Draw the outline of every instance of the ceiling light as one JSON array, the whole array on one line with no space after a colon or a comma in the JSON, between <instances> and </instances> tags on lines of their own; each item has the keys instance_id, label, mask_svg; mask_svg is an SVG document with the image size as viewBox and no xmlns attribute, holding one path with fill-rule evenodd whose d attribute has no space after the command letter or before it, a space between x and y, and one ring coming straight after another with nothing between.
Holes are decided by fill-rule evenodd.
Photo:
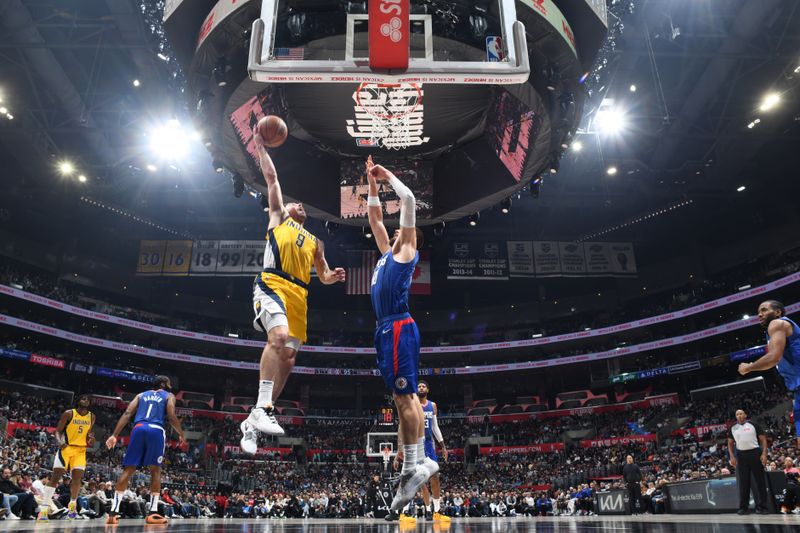
<instances>
[{"instance_id":1,"label":"ceiling light","mask_svg":"<svg viewBox=\"0 0 800 533\"><path fill-rule=\"evenodd\" d=\"M7 114L8 112L8 111L7 107L3 106L0 106L0 114Z\"/></svg>"},{"instance_id":2,"label":"ceiling light","mask_svg":"<svg viewBox=\"0 0 800 533\"><path fill-rule=\"evenodd\" d=\"M135 87L139 87L141 84L139 80L138 79L134 79L132 82L132 85Z\"/></svg>"},{"instance_id":3,"label":"ceiling light","mask_svg":"<svg viewBox=\"0 0 800 533\"><path fill-rule=\"evenodd\" d=\"M747 314L745 314L742 316L742 320L746 320L750 318L751 317Z\"/></svg>"},{"instance_id":4,"label":"ceiling light","mask_svg":"<svg viewBox=\"0 0 800 533\"><path fill-rule=\"evenodd\" d=\"M168 61L170 59L164 54L159 52L157 55L158 58L164 61Z\"/></svg>"},{"instance_id":5,"label":"ceiling light","mask_svg":"<svg viewBox=\"0 0 800 533\"><path fill-rule=\"evenodd\" d=\"M571 148L573 152L579 152L582 150L583 146L581 142L579 141L575 141L571 144Z\"/></svg>"},{"instance_id":6,"label":"ceiling light","mask_svg":"<svg viewBox=\"0 0 800 533\"><path fill-rule=\"evenodd\" d=\"M146 167L148 171L152 172L156 172L158 169L158 167L156 165L152 164L147 164Z\"/></svg>"},{"instance_id":7,"label":"ceiling light","mask_svg":"<svg viewBox=\"0 0 800 533\"><path fill-rule=\"evenodd\" d=\"M469 216L468 218L468 222L471 227L475 227L477 224L480 217L480 213L476 213L474 214Z\"/></svg>"},{"instance_id":8,"label":"ceiling light","mask_svg":"<svg viewBox=\"0 0 800 533\"><path fill-rule=\"evenodd\" d=\"M58 169L61 174L65 176L68 176L74 173L75 169L74 165L68 160L64 160L58 163Z\"/></svg>"},{"instance_id":9,"label":"ceiling light","mask_svg":"<svg viewBox=\"0 0 800 533\"><path fill-rule=\"evenodd\" d=\"M87 181L87 177L84 175L82 174L78 176L78 178L79 182L84 183Z\"/></svg>"},{"instance_id":10,"label":"ceiling light","mask_svg":"<svg viewBox=\"0 0 800 533\"><path fill-rule=\"evenodd\" d=\"M594 116L594 125L597 131L602 134L617 134L623 131L626 126L626 120L625 115L622 111L615 108L610 105L602 106Z\"/></svg>"},{"instance_id":11,"label":"ceiling light","mask_svg":"<svg viewBox=\"0 0 800 533\"><path fill-rule=\"evenodd\" d=\"M225 168L223 163L220 159L214 158L212 162L212 165L216 173L221 173L223 172Z\"/></svg>"},{"instance_id":12,"label":"ceiling light","mask_svg":"<svg viewBox=\"0 0 800 533\"><path fill-rule=\"evenodd\" d=\"M512 201L510 197L505 199L500 203L501 212L505 214L509 213L511 209Z\"/></svg>"},{"instance_id":13,"label":"ceiling light","mask_svg":"<svg viewBox=\"0 0 800 533\"><path fill-rule=\"evenodd\" d=\"M180 122L175 119L171 119L165 124L154 129L150 135L150 142L151 150L161 159L173 160L182 158L187 155L189 148L188 136L181 128Z\"/></svg>"},{"instance_id":14,"label":"ceiling light","mask_svg":"<svg viewBox=\"0 0 800 533\"><path fill-rule=\"evenodd\" d=\"M742 185L737 188L737 192L744 192L742 191L746 190L746 186Z\"/></svg>"},{"instance_id":15,"label":"ceiling light","mask_svg":"<svg viewBox=\"0 0 800 533\"><path fill-rule=\"evenodd\" d=\"M637 90L637 86L635 84L631 84L629 88L629 91L632 92L636 92Z\"/></svg>"},{"instance_id":16,"label":"ceiling light","mask_svg":"<svg viewBox=\"0 0 800 533\"><path fill-rule=\"evenodd\" d=\"M617 170L618 171L616 166L609 166L606 171L607 175L612 176L617 174Z\"/></svg>"},{"instance_id":17,"label":"ceiling light","mask_svg":"<svg viewBox=\"0 0 800 533\"><path fill-rule=\"evenodd\" d=\"M768 93L763 99L761 104L759 108L762 111L767 111L775 107L779 103L781 98L778 93Z\"/></svg>"},{"instance_id":18,"label":"ceiling light","mask_svg":"<svg viewBox=\"0 0 800 533\"><path fill-rule=\"evenodd\" d=\"M14 117L11 113L7 113L6 116L9 120L13 120L14 118Z\"/></svg>"}]
</instances>

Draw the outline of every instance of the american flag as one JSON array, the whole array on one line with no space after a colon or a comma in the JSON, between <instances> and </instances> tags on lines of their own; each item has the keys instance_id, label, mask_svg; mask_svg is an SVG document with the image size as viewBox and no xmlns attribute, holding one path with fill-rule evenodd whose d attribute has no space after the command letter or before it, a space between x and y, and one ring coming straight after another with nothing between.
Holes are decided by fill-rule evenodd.
<instances>
[{"instance_id":1,"label":"american flag","mask_svg":"<svg viewBox=\"0 0 800 533\"><path fill-rule=\"evenodd\" d=\"M300 47L294 47L290 48L274 48L274 56L276 60L302 60L304 57L304 48Z\"/></svg>"},{"instance_id":2,"label":"american flag","mask_svg":"<svg viewBox=\"0 0 800 533\"><path fill-rule=\"evenodd\" d=\"M360 251L348 252L348 263L346 283L346 294L351 295L365 295L370 294L370 290L372 274L378 259L378 255L376 251L372 250L367 251Z\"/></svg>"}]
</instances>

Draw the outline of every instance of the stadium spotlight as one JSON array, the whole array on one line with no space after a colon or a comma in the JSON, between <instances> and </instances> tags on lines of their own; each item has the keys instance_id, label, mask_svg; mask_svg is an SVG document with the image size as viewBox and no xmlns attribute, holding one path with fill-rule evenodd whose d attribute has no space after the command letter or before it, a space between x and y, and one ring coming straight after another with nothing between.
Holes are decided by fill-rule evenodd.
<instances>
[{"instance_id":1,"label":"stadium spotlight","mask_svg":"<svg viewBox=\"0 0 800 533\"><path fill-rule=\"evenodd\" d=\"M82 174L78 176L78 181L82 183L84 183L87 181L87 177L83 174Z\"/></svg>"},{"instance_id":2,"label":"stadium spotlight","mask_svg":"<svg viewBox=\"0 0 800 533\"><path fill-rule=\"evenodd\" d=\"M612 165L613 166L609 166L606 171L607 175L612 176L616 175L618 171L617 167Z\"/></svg>"},{"instance_id":3,"label":"stadium spotlight","mask_svg":"<svg viewBox=\"0 0 800 533\"><path fill-rule=\"evenodd\" d=\"M631 84L629 88L629 91L635 93L637 90L637 86L635 84Z\"/></svg>"},{"instance_id":4,"label":"stadium spotlight","mask_svg":"<svg viewBox=\"0 0 800 533\"><path fill-rule=\"evenodd\" d=\"M780 94L773 92L765 95L759 108L760 111L768 111L772 109L779 104L781 99Z\"/></svg>"},{"instance_id":5,"label":"stadium spotlight","mask_svg":"<svg viewBox=\"0 0 800 533\"><path fill-rule=\"evenodd\" d=\"M158 169L159 168L155 165L151 163L146 165L146 169L151 172L156 172Z\"/></svg>"},{"instance_id":6,"label":"stadium spotlight","mask_svg":"<svg viewBox=\"0 0 800 533\"><path fill-rule=\"evenodd\" d=\"M141 84L139 79L134 79L132 82L132 84L133 86L138 88Z\"/></svg>"},{"instance_id":7,"label":"stadium spotlight","mask_svg":"<svg viewBox=\"0 0 800 533\"><path fill-rule=\"evenodd\" d=\"M268 212L269 210L269 203L268 198L265 194L259 193L257 197L258 200L261 207L264 212Z\"/></svg>"},{"instance_id":8,"label":"stadium spotlight","mask_svg":"<svg viewBox=\"0 0 800 533\"><path fill-rule=\"evenodd\" d=\"M742 185L737 188L737 192L742 192L746 190L746 186Z\"/></svg>"},{"instance_id":9,"label":"stadium spotlight","mask_svg":"<svg viewBox=\"0 0 800 533\"><path fill-rule=\"evenodd\" d=\"M501 201L500 205L501 211L502 213L506 214L510 212L512 204L512 200L510 197Z\"/></svg>"},{"instance_id":10,"label":"stadium spotlight","mask_svg":"<svg viewBox=\"0 0 800 533\"><path fill-rule=\"evenodd\" d=\"M218 59L217 63L212 72L214 80L219 87L225 87L227 84L226 75L228 68L227 60L223 55Z\"/></svg>"},{"instance_id":11,"label":"stadium spotlight","mask_svg":"<svg viewBox=\"0 0 800 533\"><path fill-rule=\"evenodd\" d=\"M243 195L244 191L244 180L240 173L235 173L232 177L234 197L239 198Z\"/></svg>"},{"instance_id":12,"label":"stadium spotlight","mask_svg":"<svg viewBox=\"0 0 800 533\"><path fill-rule=\"evenodd\" d=\"M602 109L597 112L595 118L595 125L599 133L604 134L617 134L624 130L626 125L626 119L623 112L614 108L608 108L606 109Z\"/></svg>"},{"instance_id":13,"label":"stadium spotlight","mask_svg":"<svg viewBox=\"0 0 800 533\"><path fill-rule=\"evenodd\" d=\"M556 174L558 171L560 167L560 163L558 154L554 154L552 158L549 167L550 165L549 172L552 174Z\"/></svg>"},{"instance_id":14,"label":"stadium spotlight","mask_svg":"<svg viewBox=\"0 0 800 533\"><path fill-rule=\"evenodd\" d=\"M574 141L571 145L571 147L572 151L577 153L581 151L583 147L581 141Z\"/></svg>"},{"instance_id":15,"label":"stadium spotlight","mask_svg":"<svg viewBox=\"0 0 800 533\"><path fill-rule=\"evenodd\" d=\"M339 226L339 224L331 221L326 221L325 224L326 229L329 236L334 236Z\"/></svg>"},{"instance_id":16,"label":"stadium spotlight","mask_svg":"<svg viewBox=\"0 0 800 533\"><path fill-rule=\"evenodd\" d=\"M216 173L222 173L225 169L223 162L219 159L215 157L212 162L212 165Z\"/></svg>"},{"instance_id":17,"label":"stadium spotlight","mask_svg":"<svg viewBox=\"0 0 800 533\"><path fill-rule=\"evenodd\" d=\"M362 227L362 233L365 239L370 239L372 238L372 234L371 230L367 227Z\"/></svg>"},{"instance_id":18,"label":"stadium spotlight","mask_svg":"<svg viewBox=\"0 0 800 533\"><path fill-rule=\"evenodd\" d=\"M63 160L58 163L58 169L60 173L64 176L68 176L72 175L75 171L75 167L74 167L73 163L68 160Z\"/></svg>"},{"instance_id":19,"label":"stadium spotlight","mask_svg":"<svg viewBox=\"0 0 800 533\"><path fill-rule=\"evenodd\" d=\"M172 119L152 130L150 136L150 143L151 149L155 155L161 159L170 160L176 160L181 159L186 156L189 150L189 139L178 120Z\"/></svg>"},{"instance_id":20,"label":"stadium spotlight","mask_svg":"<svg viewBox=\"0 0 800 533\"><path fill-rule=\"evenodd\" d=\"M468 224L472 227L478 226L477 225L478 221L480 217L479 211L474 214L469 216L468 219Z\"/></svg>"}]
</instances>

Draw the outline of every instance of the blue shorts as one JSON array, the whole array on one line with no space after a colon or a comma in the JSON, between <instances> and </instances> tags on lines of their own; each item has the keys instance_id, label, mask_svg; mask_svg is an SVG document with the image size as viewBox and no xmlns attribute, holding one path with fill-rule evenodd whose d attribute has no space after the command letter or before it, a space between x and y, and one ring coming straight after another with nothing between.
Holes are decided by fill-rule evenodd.
<instances>
[{"instance_id":1,"label":"blue shorts","mask_svg":"<svg viewBox=\"0 0 800 533\"><path fill-rule=\"evenodd\" d=\"M434 461L438 462L438 458L435 447L434 442L426 439L424 442L425 456L433 460Z\"/></svg>"},{"instance_id":2,"label":"blue shorts","mask_svg":"<svg viewBox=\"0 0 800 533\"><path fill-rule=\"evenodd\" d=\"M165 433L164 429L156 424L142 423L137 423L131 433L129 444L122 463L123 467L133 466L137 467L152 466L161 466L163 461L165 449Z\"/></svg>"},{"instance_id":3,"label":"blue shorts","mask_svg":"<svg viewBox=\"0 0 800 533\"><path fill-rule=\"evenodd\" d=\"M793 407L794 421L796 432L796 436L800 439L800 389L795 392Z\"/></svg>"},{"instance_id":4,"label":"blue shorts","mask_svg":"<svg viewBox=\"0 0 800 533\"><path fill-rule=\"evenodd\" d=\"M375 346L377 354L377 364L387 388L394 393L401 394L416 394L420 347L420 335L416 324L409 314L390 317L378 324L375 335Z\"/></svg>"}]
</instances>

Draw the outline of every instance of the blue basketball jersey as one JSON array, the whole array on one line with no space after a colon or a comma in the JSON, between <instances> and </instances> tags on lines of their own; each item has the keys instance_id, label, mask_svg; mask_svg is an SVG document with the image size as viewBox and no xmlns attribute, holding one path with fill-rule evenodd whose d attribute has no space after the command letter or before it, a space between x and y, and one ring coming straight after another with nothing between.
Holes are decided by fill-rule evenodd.
<instances>
[{"instance_id":1,"label":"blue basketball jersey","mask_svg":"<svg viewBox=\"0 0 800 533\"><path fill-rule=\"evenodd\" d=\"M430 401L427 401L426 405L422 405L422 409L424 414L424 437L426 442L432 442L433 440L432 426L434 414L434 403Z\"/></svg>"},{"instance_id":2,"label":"blue basketball jersey","mask_svg":"<svg viewBox=\"0 0 800 533\"><path fill-rule=\"evenodd\" d=\"M405 314L409 312L408 296L414 270L419 260L419 253L417 252L413 260L407 263L399 263L394 260L391 248L378 261L374 270L371 283L371 300L379 323L388 316Z\"/></svg>"},{"instance_id":3,"label":"blue basketball jersey","mask_svg":"<svg viewBox=\"0 0 800 533\"><path fill-rule=\"evenodd\" d=\"M776 367L778 372L783 378L787 387L791 391L800 391L800 327L790 319L782 316L779 320L784 320L791 324L792 328L792 334L787 337L785 346L782 358ZM767 334L767 342L769 342L769 334Z\"/></svg>"},{"instance_id":4,"label":"blue basketball jersey","mask_svg":"<svg viewBox=\"0 0 800 533\"><path fill-rule=\"evenodd\" d=\"M150 390L140 394L138 406L134 421L134 425L140 423L145 423L156 424L162 427L165 427L166 411L167 403L170 393L164 390Z\"/></svg>"}]
</instances>

